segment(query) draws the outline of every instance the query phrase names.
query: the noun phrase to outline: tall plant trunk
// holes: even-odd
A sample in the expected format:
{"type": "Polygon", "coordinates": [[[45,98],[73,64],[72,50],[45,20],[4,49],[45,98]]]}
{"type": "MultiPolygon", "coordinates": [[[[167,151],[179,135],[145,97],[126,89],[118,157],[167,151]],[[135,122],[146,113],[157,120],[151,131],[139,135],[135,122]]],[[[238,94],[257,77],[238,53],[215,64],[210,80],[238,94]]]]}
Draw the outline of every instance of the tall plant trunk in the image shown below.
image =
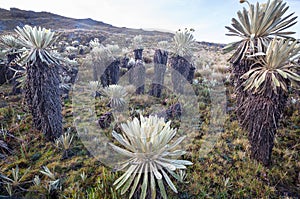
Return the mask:
{"type": "Polygon", "coordinates": [[[36,63],[27,67],[26,91],[25,96],[30,111],[31,111],[33,118],[33,126],[38,130],[42,131],[47,139],[52,141],[61,136],[62,132],[62,115],[61,111],[62,109],[60,95],[59,90],[59,86],[58,67],[47,66],[40,61],[37,61],[36,63]]]}
{"type": "Polygon", "coordinates": [[[17,65],[12,63],[17,57],[20,53],[14,53],[12,52],[6,55],[7,59],[8,60],[4,63],[1,63],[0,66],[0,85],[1,85],[8,82],[11,83],[11,82],[14,78],[15,71],[14,73],[14,71],[10,69],[10,67],[15,69],[18,70],[22,70],[23,68],[17,65]]]}
{"type": "Polygon", "coordinates": [[[109,73],[107,69],[106,69],[102,75],[100,77],[101,84],[104,88],[105,87],[109,86],[109,73]]]}
{"type": "Polygon", "coordinates": [[[271,162],[271,157],[272,151],[274,144],[274,137],[276,133],[278,125],[278,122],[283,111],[288,97],[283,91],[279,91],[277,95],[273,91],[269,91],[269,93],[265,93],[262,95],[249,95],[241,107],[241,112],[243,109],[243,113],[240,115],[241,123],[242,127],[246,130],[248,130],[248,137],[251,147],[251,157],[259,161],[267,167],[271,162]]]}
{"type": "Polygon", "coordinates": [[[120,74],[120,60],[116,60],[112,62],[109,67],[110,75],[110,84],[117,84],[119,80],[120,74]]]}
{"type": "Polygon", "coordinates": [[[266,166],[271,163],[271,157],[272,151],[274,144],[274,137],[276,133],[277,125],[285,103],[287,98],[280,90],[281,95],[276,95],[270,88],[270,91],[261,95],[256,95],[249,92],[243,90],[244,88],[242,84],[245,80],[241,79],[241,76],[250,70],[250,66],[254,63],[251,61],[241,60],[238,62],[232,64],[232,68],[233,78],[236,96],[237,109],[236,112],[238,120],[241,126],[244,130],[248,131],[248,138],[251,148],[250,147],[251,158],[255,159],[262,163],[266,166]]]}
{"type": "Polygon", "coordinates": [[[93,64],[93,81],[98,81],[98,68],[96,64],[93,64]]]}
{"type": "Polygon", "coordinates": [[[1,85],[7,82],[7,77],[6,76],[8,69],[7,65],[3,64],[0,64],[0,85],[1,85]]]}
{"type": "Polygon", "coordinates": [[[145,81],[145,72],[146,70],[144,65],[142,61],[141,60],[137,60],[137,61],[131,70],[134,70],[132,71],[133,79],[133,83],[136,88],[136,94],[144,94],[145,86],[144,87],[145,81]]]}
{"type": "Polygon", "coordinates": [[[142,60],[142,53],[143,49],[136,49],[135,51],[134,49],[135,59],[135,63],[129,71],[129,83],[132,84],[136,87],[136,94],[144,94],[145,75],[146,70],[144,64],[142,60]]]}
{"type": "Polygon", "coordinates": [[[242,115],[244,111],[242,107],[244,102],[247,98],[248,97],[248,93],[242,89],[245,89],[241,86],[244,81],[241,77],[243,75],[250,70],[250,66],[254,63],[253,62],[245,61],[246,60],[241,60],[241,61],[237,63],[233,63],[232,66],[233,81],[235,89],[236,98],[237,108],[236,113],[240,124],[242,123],[243,119],[241,116],[242,115]]]}
{"type": "Polygon", "coordinates": [[[142,60],[142,55],[143,49],[135,49],[134,52],[135,60],[142,60]]]}
{"type": "Polygon", "coordinates": [[[157,49],[159,50],[155,50],[154,59],[154,77],[152,83],[152,87],[150,91],[150,95],[157,97],[161,97],[161,94],[164,83],[164,75],[166,70],[166,66],[168,58],[168,52],[163,50],[157,49]]]}
{"type": "Polygon", "coordinates": [[[194,75],[195,67],[191,64],[184,58],[180,56],[175,56],[177,57],[171,57],[170,62],[170,64],[173,70],[171,73],[173,86],[174,91],[181,93],[185,92],[184,91],[184,86],[186,85],[186,81],[190,82],[191,84],[194,77],[194,75]]]}
{"type": "Polygon", "coordinates": [[[120,74],[120,70],[119,66],[120,64],[120,60],[115,60],[106,68],[104,72],[101,76],[101,83],[103,87],[105,87],[113,84],[117,84],[119,80],[120,74]]]}

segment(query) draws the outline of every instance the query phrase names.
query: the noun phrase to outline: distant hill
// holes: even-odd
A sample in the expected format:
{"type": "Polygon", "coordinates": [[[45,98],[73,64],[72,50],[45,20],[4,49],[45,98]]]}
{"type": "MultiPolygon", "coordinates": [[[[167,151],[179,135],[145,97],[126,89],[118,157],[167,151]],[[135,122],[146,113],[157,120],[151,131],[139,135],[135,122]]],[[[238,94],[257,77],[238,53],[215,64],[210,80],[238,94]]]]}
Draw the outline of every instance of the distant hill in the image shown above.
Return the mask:
{"type": "MultiPolygon", "coordinates": [[[[94,20],[90,18],[84,19],[78,19],[70,18],[47,12],[38,12],[22,10],[17,8],[11,8],[8,10],[0,8],[0,33],[10,32],[14,30],[18,26],[22,27],[27,24],[33,26],[40,26],[51,29],[57,31],[65,33],[64,36],[70,39],[75,40],[75,39],[87,42],[96,37],[103,41],[109,38],[112,39],[116,39],[120,40],[121,37],[130,39],[137,35],[141,35],[144,37],[152,37],[156,39],[151,39],[151,42],[156,42],[164,40],[170,41],[174,34],[169,32],[152,30],[135,29],[123,27],[116,27],[112,25],[99,21],[94,20]]],[[[221,45],[217,44],[206,42],[198,42],[201,44],[210,46],[221,45]]],[[[123,44],[126,45],[126,41],[123,41],[123,44]]]]}

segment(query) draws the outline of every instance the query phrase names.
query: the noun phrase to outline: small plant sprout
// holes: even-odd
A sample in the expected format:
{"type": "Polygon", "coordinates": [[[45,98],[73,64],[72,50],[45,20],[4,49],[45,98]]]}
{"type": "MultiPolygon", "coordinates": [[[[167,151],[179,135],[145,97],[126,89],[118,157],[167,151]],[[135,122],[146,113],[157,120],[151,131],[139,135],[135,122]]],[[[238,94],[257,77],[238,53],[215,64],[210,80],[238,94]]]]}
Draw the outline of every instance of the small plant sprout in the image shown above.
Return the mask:
{"type": "Polygon", "coordinates": [[[187,170],[180,169],[177,174],[178,178],[177,178],[179,182],[183,183],[187,183],[189,182],[185,181],[187,176],[186,171],[187,170]]]}
{"type": "Polygon", "coordinates": [[[117,85],[110,85],[102,89],[102,91],[101,91],[104,96],[109,98],[109,105],[113,108],[120,108],[124,106],[126,102],[125,99],[125,98],[127,94],[126,90],[123,86],[117,85]]]}
{"type": "Polygon", "coordinates": [[[38,175],[35,175],[34,179],[33,180],[34,185],[39,186],[40,186],[41,182],[41,181],[38,175]]]}
{"type": "Polygon", "coordinates": [[[49,170],[47,166],[43,166],[42,168],[44,169],[39,171],[41,172],[41,173],[47,176],[51,179],[54,180],[55,179],[55,175],[49,170]]]}
{"type": "Polygon", "coordinates": [[[229,177],[225,179],[224,184],[225,187],[231,187],[232,186],[230,182],[230,178],[229,177]]]}
{"type": "Polygon", "coordinates": [[[112,135],[124,148],[119,147],[111,143],[110,146],[117,152],[129,158],[128,160],[119,164],[117,170],[127,169],[125,173],[118,179],[114,183],[117,189],[122,187],[121,194],[124,194],[131,187],[129,198],[131,198],[137,189],[139,183],[141,183],[141,194],[139,198],[144,199],[146,198],[147,189],[151,189],[151,199],[156,197],[157,184],[161,195],[164,199],[168,198],[167,196],[164,184],[165,182],[174,192],[178,191],[168,175],[171,174],[175,179],[176,177],[175,169],[186,169],[186,165],[192,165],[192,162],[185,160],[178,160],[175,158],[185,154],[185,151],[176,149],[179,144],[184,140],[185,136],[179,138],[173,142],[170,141],[175,137],[177,130],[170,127],[171,122],[169,120],[166,124],[163,118],[159,118],[155,116],[144,117],[140,114],[140,120],[136,117],[131,121],[121,124],[122,134],[117,133],[113,131],[112,135]]]}
{"type": "Polygon", "coordinates": [[[85,172],[83,171],[80,175],[82,182],[85,182],[87,178],[87,176],[85,172]]]}
{"type": "Polygon", "coordinates": [[[65,150],[69,150],[73,140],[74,134],[73,136],[70,132],[66,132],[66,133],[62,135],[57,139],[56,140],[55,142],[57,147],[61,147],[65,150]]]}
{"type": "Polygon", "coordinates": [[[26,169],[23,175],[20,175],[19,171],[19,167],[17,165],[16,168],[12,168],[11,172],[12,176],[12,178],[10,178],[1,174],[0,173],[0,178],[1,178],[8,183],[10,183],[13,187],[18,186],[22,184],[22,181],[29,171],[30,169],[30,167],[26,169]]]}
{"type": "Polygon", "coordinates": [[[5,129],[2,124],[1,126],[0,133],[0,135],[4,136],[3,137],[5,141],[7,136],[8,135],[8,131],[6,127],[5,129]]]}
{"type": "Polygon", "coordinates": [[[42,166],[43,170],[40,170],[40,172],[51,179],[51,180],[47,182],[49,183],[47,189],[49,193],[50,193],[55,190],[60,189],[61,189],[61,181],[60,179],[56,179],[55,175],[49,170],[47,166],[42,166]]]}
{"type": "Polygon", "coordinates": [[[4,184],[6,185],[5,188],[9,195],[12,196],[14,192],[16,189],[17,188],[21,190],[25,190],[21,187],[22,184],[29,183],[25,181],[23,181],[28,172],[29,172],[30,168],[30,167],[26,169],[22,176],[19,172],[19,168],[17,165],[16,168],[12,168],[11,172],[12,178],[9,177],[4,175],[0,174],[0,179],[3,179],[4,182],[0,184],[4,184]]]}

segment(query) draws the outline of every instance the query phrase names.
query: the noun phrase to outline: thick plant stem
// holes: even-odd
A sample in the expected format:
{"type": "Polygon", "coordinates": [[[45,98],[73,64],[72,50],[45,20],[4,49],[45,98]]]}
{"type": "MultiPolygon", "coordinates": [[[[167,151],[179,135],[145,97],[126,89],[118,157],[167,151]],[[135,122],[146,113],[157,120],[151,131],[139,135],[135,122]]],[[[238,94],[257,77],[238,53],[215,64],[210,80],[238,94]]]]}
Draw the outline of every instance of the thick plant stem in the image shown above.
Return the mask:
{"type": "Polygon", "coordinates": [[[104,72],[100,77],[102,86],[105,87],[113,84],[117,84],[119,80],[120,74],[120,69],[119,64],[120,66],[120,60],[115,60],[109,65],[107,67],[104,72]]]}
{"type": "Polygon", "coordinates": [[[268,94],[260,95],[251,95],[245,100],[240,108],[243,113],[240,115],[241,123],[242,127],[246,130],[248,130],[248,137],[251,147],[251,157],[257,160],[262,163],[266,166],[270,165],[271,161],[271,157],[272,151],[274,144],[274,137],[276,133],[278,125],[278,122],[283,111],[287,100],[287,95],[282,91],[278,95],[272,92],[268,94]]]}
{"type": "Polygon", "coordinates": [[[57,138],[61,136],[62,132],[62,109],[60,96],[59,89],[59,85],[58,68],[53,66],[48,66],[39,61],[34,64],[28,65],[27,69],[26,90],[25,96],[29,109],[32,114],[33,118],[33,126],[38,130],[42,131],[47,139],[53,141],[57,138]]]}
{"type": "Polygon", "coordinates": [[[242,75],[249,71],[250,67],[254,62],[242,60],[237,63],[233,63],[232,68],[233,78],[237,101],[236,99],[237,107],[236,113],[238,119],[241,126],[244,130],[248,131],[248,139],[250,143],[251,147],[250,149],[252,158],[257,160],[266,166],[271,164],[271,157],[272,151],[274,144],[274,137],[276,134],[277,129],[279,120],[285,106],[287,99],[287,94],[282,90],[278,90],[278,93],[275,93],[271,88],[266,92],[259,94],[254,94],[250,91],[244,91],[242,84],[245,80],[241,79],[242,75]]]}
{"type": "Polygon", "coordinates": [[[162,90],[164,83],[164,75],[166,70],[166,66],[168,58],[168,52],[163,50],[157,49],[159,50],[155,50],[154,59],[154,75],[152,83],[152,87],[150,91],[150,95],[157,97],[161,97],[162,90]]]}
{"type": "Polygon", "coordinates": [[[136,49],[135,51],[134,49],[135,57],[135,63],[129,71],[129,83],[134,85],[136,88],[136,94],[144,94],[145,86],[145,74],[146,70],[142,59],[142,53],[143,49],[136,49]]]}
{"type": "Polygon", "coordinates": [[[173,88],[175,92],[182,93],[184,92],[184,86],[186,85],[186,81],[190,83],[192,83],[192,81],[194,77],[195,67],[191,64],[184,58],[180,56],[175,56],[177,57],[171,57],[170,62],[170,64],[172,68],[173,69],[171,74],[172,76],[172,78],[173,88]]]}

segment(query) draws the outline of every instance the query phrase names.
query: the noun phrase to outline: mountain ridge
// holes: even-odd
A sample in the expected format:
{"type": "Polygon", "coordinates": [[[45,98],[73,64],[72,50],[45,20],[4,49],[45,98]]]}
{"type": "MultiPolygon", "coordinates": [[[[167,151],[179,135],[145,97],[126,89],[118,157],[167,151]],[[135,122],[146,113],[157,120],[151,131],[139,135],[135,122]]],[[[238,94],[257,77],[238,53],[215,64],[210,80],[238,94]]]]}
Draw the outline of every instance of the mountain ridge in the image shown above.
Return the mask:
{"type": "MultiPolygon", "coordinates": [[[[27,24],[33,26],[40,26],[60,32],[67,32],[71,31],[78,32],[82,32],[79,34],[83,35],[83,32],[87,32],[96,31],[99,36],[104,40],[112,34],[126,35],[132,38],[133,36],[138,35],[158,37],[158,41],[161,40],[170,40],[174,35],[174,33],[165,31],[155,30],[154,28],[148,29],[138,29],[122,27],[118,27],[99,21],[89,18],[77,19],[63,16],[49,12],[43,11],[39,12],[28,10],[24,10],[17,8],[11,8],[8,10],[0,8],[0,32],[4,33],[13,31],[17,26],[21,27],[27,24]]],[[[199,43],[204,45],[213,46],[219,46],[224,44],[220,44],[202,41],[201,42],[197,41],[199,43]]]]}

